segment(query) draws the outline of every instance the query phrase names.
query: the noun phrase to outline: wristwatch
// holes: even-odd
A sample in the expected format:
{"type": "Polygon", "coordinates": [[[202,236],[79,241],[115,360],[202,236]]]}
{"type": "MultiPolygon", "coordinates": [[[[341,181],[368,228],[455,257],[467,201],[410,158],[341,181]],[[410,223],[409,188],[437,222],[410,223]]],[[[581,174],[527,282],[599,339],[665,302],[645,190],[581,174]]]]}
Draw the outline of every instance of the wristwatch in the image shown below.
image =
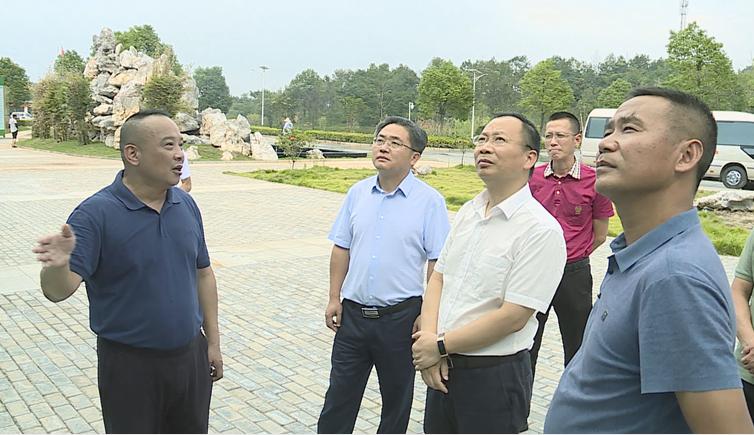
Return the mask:
{"type": "Polygon", "coordinates": [[[444,338],[445,338],[445,333],[442,333],[438,335],[437,340],[438,349],[441,357],[447,357],[448,355],[447,351],[446,350],[444,338]]]}

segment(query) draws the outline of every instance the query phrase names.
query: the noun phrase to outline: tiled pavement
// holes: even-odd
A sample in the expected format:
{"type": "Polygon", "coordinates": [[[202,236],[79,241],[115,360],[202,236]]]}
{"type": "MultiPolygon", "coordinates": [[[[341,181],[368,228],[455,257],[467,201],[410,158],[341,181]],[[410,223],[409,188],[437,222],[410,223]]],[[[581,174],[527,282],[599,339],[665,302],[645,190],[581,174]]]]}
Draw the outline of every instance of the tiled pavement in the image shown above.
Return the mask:
{"type": "MultiPolygon", "coordinates": [[[[208,245],[218,280],[220,299],[220,321],[226,378],[215,384],[210,417],[210,432],[314,432],[328,381],[332,333],[324,327],[323,313],[327,298],[329,243],[325,238],[344,195],[269,183],[222,174],[223,170],[242,170],[285,165],[281,163],[195,163],[193,167],[193,195],[203,212],[208,245]]],[[[0,433],[69,432],[103,432],[96,380],[95,338],[88,327],[87,299],[83,289],[66,301],[55,305],[42,296],[38,283],[38,267],[30,250],[38,236],[57,230],[77,203],[111,181],[120,166],[118,161],[79,158],[8,147],[7,141],[0,140],[0,403],[0,433]]],[[[562,361],[556,319],[552,315],[540,355],[530,421],[531,432],[541,432],[549,400],[561,374],[562,361]]],[[[356,427],[357,432],[375,432],[379,419],[380,399],[375,375],[371,378],[356,427]]],[[[421,432],[424,394],[421,380],[418,376],[409,432],[421,432]]],[[[604,275],[606,250],[604,246],[592,258],[596,288],[604,275]]],[[[736,258],[723,257],[730,275],[736,258]]],[[[368,160],[346,164],[364,167],[368,160]]]]}

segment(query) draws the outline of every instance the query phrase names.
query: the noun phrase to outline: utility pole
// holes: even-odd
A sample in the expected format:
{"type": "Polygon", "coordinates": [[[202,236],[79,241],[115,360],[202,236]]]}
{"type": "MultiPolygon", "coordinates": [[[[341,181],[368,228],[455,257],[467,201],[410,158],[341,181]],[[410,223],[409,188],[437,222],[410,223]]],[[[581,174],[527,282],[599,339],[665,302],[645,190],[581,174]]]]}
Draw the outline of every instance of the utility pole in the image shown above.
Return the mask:
{"type": "Polygon", "coordinates": [[[408,116],[409,122],[411,119],[411,111],[414,107],[414,103],[413,102],[409,102],[408,105],[408,116]]]}
{"type": "Polygon", "coordinates": [[[681,0],[680,3],[680,15],[681,17],[680,30],[683,30],[686,26],[687,15],[687,11],[689,3],[689,0],[681,0]]]}
{"type": "Polygon", "coordinates": [[[476,69],[470,68],[466,68],[465,70],[473,73],[473,94],[472,105],[471,128],[471,133],[470,135],[472,140],[473,140],[475,128],[475,100],[476,94],[475,89],[477,80],[488,74],[482,73],[476,69]]]}
{"type": "Polygon", "coordinates": [[[269,68],[269,67],[262,65],[259,67],[262,72],[261,74],[262,82],[262,90],[261,111],[261,125],[264,126],[264,113],[265,97],[264,78],[264,74],[269,68]]]}

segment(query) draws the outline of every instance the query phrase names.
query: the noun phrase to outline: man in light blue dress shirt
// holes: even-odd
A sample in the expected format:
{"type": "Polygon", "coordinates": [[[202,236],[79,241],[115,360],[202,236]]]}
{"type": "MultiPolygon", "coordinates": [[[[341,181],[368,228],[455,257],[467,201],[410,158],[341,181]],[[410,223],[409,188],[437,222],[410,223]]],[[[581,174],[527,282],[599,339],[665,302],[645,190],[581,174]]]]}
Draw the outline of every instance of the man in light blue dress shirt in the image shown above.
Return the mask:
{"type": "Polygon", "coordinates": [[[420,312],[425,280],[424,268],[430,277],[449,230],[449,222],[444,199],[437,191],[413,175],[410,168],[418,161],[427,143],[427,134],[410,120],[399,117],[388,117],[377,126],[372,149],[372,161],[379,174],[356,183],[349,191],[328,238],[334,243],[330,263],[330,293],[325,315],[326,325],[336,333],[332,350],[330,384],[318,424],[318,433],[349,433],[353,431],[365,388],[373,366],[377,369],[383,406],[378,433],[406,433],[410,414],[415,374],[411,353],[412,335],[420,312]]]}

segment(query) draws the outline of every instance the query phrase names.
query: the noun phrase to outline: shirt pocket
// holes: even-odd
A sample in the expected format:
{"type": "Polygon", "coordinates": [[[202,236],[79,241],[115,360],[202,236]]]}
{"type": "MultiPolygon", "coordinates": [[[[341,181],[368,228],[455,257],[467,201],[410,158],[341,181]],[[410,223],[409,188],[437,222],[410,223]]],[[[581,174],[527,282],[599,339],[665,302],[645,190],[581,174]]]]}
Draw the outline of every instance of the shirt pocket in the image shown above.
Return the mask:
{"type": "Polygon", "coordinates": [[[480,300],[498,299],[502,302],[505,292],[505,284],[512,265],[512,261],[502,255],[485,253],[479,257],[475,275],[471,281],[475,284],[471,290],[470,295],[475,299],[480,300]]]}
{"type": "Polygon", "coordinates": [[[574,226],[582,226],[591,221],[592,211],[592,205],[588,202],[581,202],[574,204],[567,204],[565,212],[565,218],[569,225],[574,226]]]}

